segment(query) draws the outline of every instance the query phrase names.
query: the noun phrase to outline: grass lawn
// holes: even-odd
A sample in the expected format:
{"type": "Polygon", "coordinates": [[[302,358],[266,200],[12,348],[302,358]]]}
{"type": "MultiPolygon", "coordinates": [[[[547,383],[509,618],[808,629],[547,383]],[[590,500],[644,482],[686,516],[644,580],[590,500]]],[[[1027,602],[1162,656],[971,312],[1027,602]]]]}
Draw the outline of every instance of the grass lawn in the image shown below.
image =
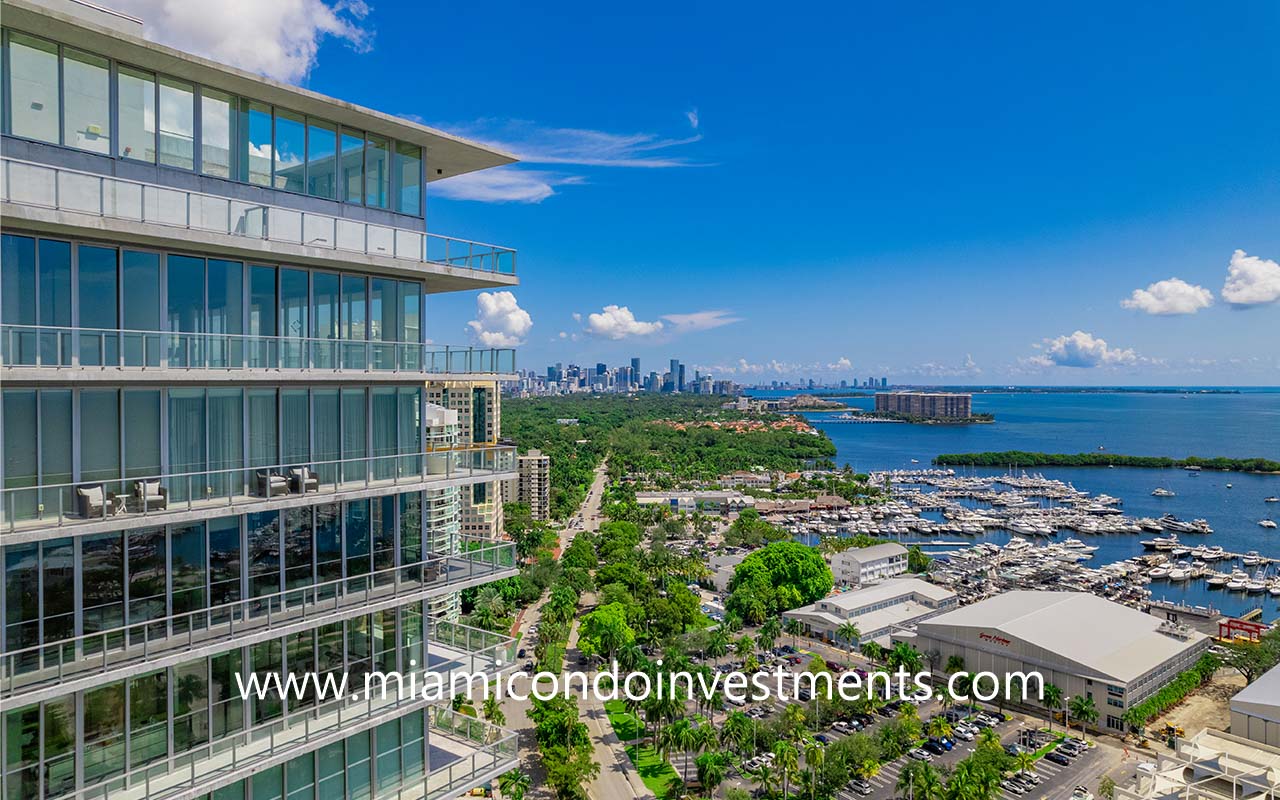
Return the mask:
{"type": "MultiPolygon", "coordinates": [[[[625,749],[646,787],[659,797],[664,797],[670,784],[678,779],[677,771],[650,746],[626,745],[625,749]]],[[[624,744],[640,738],[644,727],[636,717],[626,711],[622,700],[612,700],[604,704],[610,722],[615,732],[624,744]]]]}

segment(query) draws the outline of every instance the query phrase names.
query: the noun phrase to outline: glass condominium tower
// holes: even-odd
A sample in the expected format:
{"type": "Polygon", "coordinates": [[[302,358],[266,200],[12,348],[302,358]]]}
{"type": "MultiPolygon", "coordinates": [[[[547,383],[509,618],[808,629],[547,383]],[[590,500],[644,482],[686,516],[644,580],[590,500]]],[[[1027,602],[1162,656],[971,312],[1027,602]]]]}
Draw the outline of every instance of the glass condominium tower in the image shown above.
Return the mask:
{"type": "Polygon", "coordinates": [[[3,54],[0,172],[0,541],[0,794],[4,799],[313,800],[455,797],[515,766],[514,735],[450,710],[449,696],[364,691],[366,674],[498,674],[511,663],[513,640],[432,612],[465,589],[516,574],[513,544],[460,531],[460,496],[517,476],[514,448],[461,436],[458,412],[430,402],[427,388],[442,381],[492,382],[515,378],[514,351],[428,344],[425,295],[517,285],[514,251],[427,232],[424,195],[429,183],[514,160],[493,148],[145,41],[139,21],[78,0],[0,0],[3,54]],[[245,698],[238,682],[273,674],[348,677],[348,696],[274,690],[245,698]]]}

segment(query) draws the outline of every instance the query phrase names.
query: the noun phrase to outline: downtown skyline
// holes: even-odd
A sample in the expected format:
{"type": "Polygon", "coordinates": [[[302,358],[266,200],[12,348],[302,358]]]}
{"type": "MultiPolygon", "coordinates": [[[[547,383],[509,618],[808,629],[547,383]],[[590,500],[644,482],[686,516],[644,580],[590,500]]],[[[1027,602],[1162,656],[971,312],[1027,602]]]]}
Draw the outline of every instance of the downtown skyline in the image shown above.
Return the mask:
{"type": "Polygon", "coordinates": [[[1280,24],[1280,10],[1259,1],[1212,9],[1185,2],[1164,9],[1158,19],[1140,8],[932,10],[927,16],[880,8],[831,8],[824,25],[843,34],[841,48],[813,48],[804,33],[808,18],[776,19],[749,5],[734,12],[660,5],[635,16],[623,12],[544,15],[516,6],[435,9],[436,29],[474,30],[495,12],[509,23],[490,33],[483,70],[474,70],[465,39],[443,36],[418,82],[368,82],[361,76],[414,54],[415,6],[382,0],[357,15],[335,7],[302,23],[284,11],[212,20],[198,30],[146,12],[160,3],[134,0],[122,4],[156,21],[147,35],[218,55],[235,41],[238,64],[500,146],[523,162],[443,184],[428,200],[428,225],[484,241],[519,241],[522,267],[544,278],[512,293],[480,296],[475,304],[427,302],[429,339],[522,345],[521,367],[563,361],[621,363],[635,353],[652,362],[676,350],[691,367],[742,383],[809,379],[832,383],[872,374],[920,384],[1030,384],[1275,385],[1280,374],[1280,229],[1280,145],[1273,135],[1280,113],[1266,98],[1280,74],[1280,56],[1248,41],[1280,24]],[[255,48],[242,47],[250,24],[255,48]]]}

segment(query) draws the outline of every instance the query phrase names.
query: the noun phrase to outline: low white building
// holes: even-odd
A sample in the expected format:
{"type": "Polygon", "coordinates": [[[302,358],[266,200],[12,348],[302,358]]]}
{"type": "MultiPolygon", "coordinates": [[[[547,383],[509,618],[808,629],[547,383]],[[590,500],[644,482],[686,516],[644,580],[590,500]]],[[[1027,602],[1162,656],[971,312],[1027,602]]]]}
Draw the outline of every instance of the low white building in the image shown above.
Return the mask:
{"type": "Polygon", "coordinates": [[[1161,751],[1156,762],[1140,764],[1134,784],[1116,787],[1115,800],[1280,800],[1280,749],[1226,733],[1205,729],[1190,738],[1178,739],[1172,753],[1161,751]]]}
{"type": "Polygon", "coordinates": [[[1273,747],[1280,747],[1280,665],[1268,671],[1230,699],[1231,733],[1273,747]]]}
{"type": "Polygon", "coordinates": [[[718,592],[728,592],[728,586],[734,575],[735,569],[745,558],[750,552],[745,550],[738,553],[729,553],[711,556],[708,563],[711,574],[710,579],[712,584],[718,592]]]}
{"type": "Polygon", "coordinates": [[[863,585],[907,573],[907,548],[897,543],[886,543],[863,548],[851,548],[838,552],[830,558],[830,565],[836,584],[863,585]]]}
{"type": "Polygon", "coordinates": [[[859,627],[861,641],[873,641],[888,645],[891,632],[902,626],[908,626],[955,608],[958,603],[957,595],[949,590],[916,578],[890,580],[830,596],[812,604],[784,612],[783,618],[799,620],[808,634],[833,641],[838,639],[837,631],[845,622],[852,622],[859,627]]]}
{"type": "Polygon", "coordinates": [[[641,505],[666,505],[674,511],[689,513],[696,512],[726,514],[741,511],[746,508],[754,507],[756,503],[755,498],[734,490],[691,490],[687,491],[653,492],[636,492],[636,502],[641,505]]]}

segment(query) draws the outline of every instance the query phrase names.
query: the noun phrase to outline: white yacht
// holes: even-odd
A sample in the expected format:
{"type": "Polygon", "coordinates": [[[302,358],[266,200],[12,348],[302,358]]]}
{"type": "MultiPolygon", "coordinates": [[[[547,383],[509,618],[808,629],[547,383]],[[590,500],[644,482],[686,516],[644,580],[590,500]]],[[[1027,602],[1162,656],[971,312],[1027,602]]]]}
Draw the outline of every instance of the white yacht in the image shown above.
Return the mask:
{"type": "Polygon", "coordinates": [[[1277,528],[1277,524],[1274,520],[1267,518],[1269,519],[1263,519],[1258,521],[1258,525],[1264,528],[1271,529],[1277,528]]]}
{"type": "Polygon", "coordinates": [[[1092,553],[1100,549],[1096,546],[1087,545],[1077,538],[1069,538],[1061,543],[1061,547],[1084,553],[1092,553]]]}
{"type": "Polygon", "coordinates": [[[1176,496],[1176,493],[1163,487],[1158,487],[1151,492],[1151,496],[1162,497],[1172,497],[1176,496]]]}

